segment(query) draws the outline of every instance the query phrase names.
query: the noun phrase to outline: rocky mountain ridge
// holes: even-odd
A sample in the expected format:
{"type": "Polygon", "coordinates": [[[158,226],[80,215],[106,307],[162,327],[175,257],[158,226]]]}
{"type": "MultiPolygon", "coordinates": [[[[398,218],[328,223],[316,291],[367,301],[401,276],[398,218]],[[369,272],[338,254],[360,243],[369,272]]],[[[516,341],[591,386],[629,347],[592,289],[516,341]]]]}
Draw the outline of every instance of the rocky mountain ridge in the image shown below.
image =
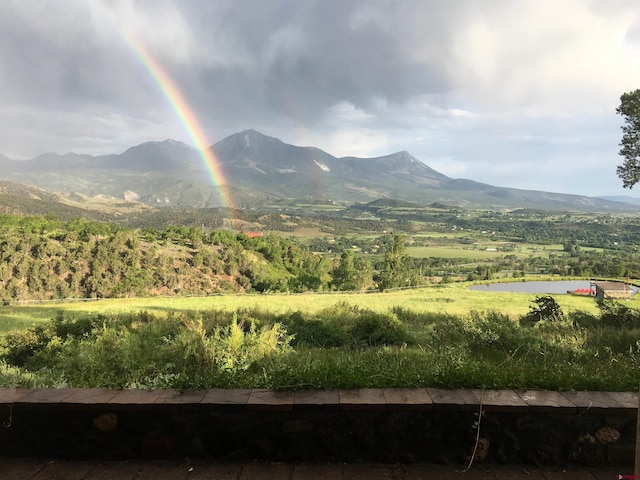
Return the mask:
{"type": "Polygon", "coordinates": [[[374,158],[335,157],[316,147],[293,146],[253,130],[246,130],[225,138],[209,148],[222,174],[214,186],[201,155],[197,149],[178,141],[147,142],[130,148],[122,153],[96,156],[72,153],[61,155],[47,153],[29,160],[12,160],[0,155],[0,179],[32,185],[54,192],[75,192],[90,196],[104,195],[156,205],[203,207],[221,207],[221,201],[216,189],[221,188],[237,207],[250,208],[280,199],[329,200],[340,203],[366,203],[380,198],[404,200],[427,204],[438,202],[469,208],[537,208],[561,210],[613,211],[635,209],[633,205],[592,197],[498,187],[465,179],[452,179],[435,170],[405,151],[374,158]]]}

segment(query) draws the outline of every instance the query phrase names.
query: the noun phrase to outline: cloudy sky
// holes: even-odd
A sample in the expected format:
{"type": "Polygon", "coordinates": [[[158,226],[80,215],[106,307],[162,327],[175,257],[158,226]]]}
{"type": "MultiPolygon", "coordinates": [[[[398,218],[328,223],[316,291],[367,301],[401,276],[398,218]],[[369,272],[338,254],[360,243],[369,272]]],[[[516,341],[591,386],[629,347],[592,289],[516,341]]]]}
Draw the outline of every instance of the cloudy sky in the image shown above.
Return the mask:
{"type": "Polygon", "coordinates": [[[209,144],[249,127],[293,144],[316,146],[336,156],[376,156],[405,150],[449,177],[466,178],[501,186],[591,195],[628,194],[640,197],[639,189],[625,190],[616,175],[622,119],[615,112],[621,93],[640,88],[640,2],[636,0],[233,0],[66,0],[62,2],[27,0],[0,0],[0,153],[13,158],[30,158],[43,152],[118,153],[141,142],[171,138],[194,144],[188,128],[149,67],[149,57],[170,77],[192,110],[209,144]]]}

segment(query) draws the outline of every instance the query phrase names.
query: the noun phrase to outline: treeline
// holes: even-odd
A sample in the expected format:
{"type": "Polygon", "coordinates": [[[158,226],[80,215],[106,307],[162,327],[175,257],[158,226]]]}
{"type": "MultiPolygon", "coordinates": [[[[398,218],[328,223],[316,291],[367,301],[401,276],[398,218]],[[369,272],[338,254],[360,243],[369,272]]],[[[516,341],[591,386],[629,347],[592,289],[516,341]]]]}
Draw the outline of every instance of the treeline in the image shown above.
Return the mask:
{"type": "Polygon", "coordinates": [[[621,278],[625,277],[640,278],[640,258],[637,253],[618,250],[603,250],[603,251],[579,249],[568,254],[521,258],[511,254],[498,259],[493,267],[494,271],[515,271],[566,276],[590,277],[621,278]]]}
{"type": "Polygon", "coordinates": [[[453,224],[466,230],[492,232],[493,236],[512,238],[516,241],[546,244],[573,242],[585,247],[615,248],[632,245],[638,245],[638,235],[640,228],[637,217],[587,216],[574,215],[552,216],[545,214],[534,215],[530,213],[505,212],[490,212],[475,218],[458,218],[453,224]]]}
{"type": "Polygon", "coordinates": [[[347,252],[335,259],[315,253],[294,241],[272,234],[250,238],[247,234],[221,230],[206,232],[201,228],[168,226],[161,230],[151,227],[135,230],[109,223],[94,222],[81,219],[65,222],[49,217],[22,217],[3,215],[0,219],[0,300],[60,299],[73,297],[96,298],[161,295],[209,294],[227,292],[295,292],[333,290],[362,290],[375,287],[388,288],[413,284],[418,281],[410,272],[411,264],[404,252],[404,237],[398,236],[391,239],[387,246],[384,261],[375,273],[370,261],[347,252]]]}

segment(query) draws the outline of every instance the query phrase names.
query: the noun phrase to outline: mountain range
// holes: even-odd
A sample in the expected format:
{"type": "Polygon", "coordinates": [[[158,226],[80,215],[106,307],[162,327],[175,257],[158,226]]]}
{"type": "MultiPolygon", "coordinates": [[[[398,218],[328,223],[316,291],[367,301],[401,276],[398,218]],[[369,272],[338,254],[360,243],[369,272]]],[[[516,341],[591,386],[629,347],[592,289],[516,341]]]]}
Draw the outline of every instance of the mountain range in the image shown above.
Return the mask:
{"type": "Polygon", "coordinates": [[[218,187],[214,186],[200,151],[186,144],[172,140],[145,143],[129,148],[124,153],[95,156],[71,153],[63,155],[47,153],[28,160],[12,160],[0,154],[0,179],[39,187],[52,192],[76,193],[88,196],[105,196],[154,205],[205,207],[221,207],[219,187],[237,208],[251,208],[275,203],[284,199],[300,201],[330,201],[338,203],[365,203],[379,199],[394,199],[426,204],[435,202],[469,208],[535,208],[555,210],[602,211],[636,210],[637,205],[601,198],[499,187],[464,179],[452,179],[438,172],[405,151],[375,158],[335,157],[318,148],[294,146],[251,129],[229,136],[210,147],[210,152],[217,161],[218,187]]]}

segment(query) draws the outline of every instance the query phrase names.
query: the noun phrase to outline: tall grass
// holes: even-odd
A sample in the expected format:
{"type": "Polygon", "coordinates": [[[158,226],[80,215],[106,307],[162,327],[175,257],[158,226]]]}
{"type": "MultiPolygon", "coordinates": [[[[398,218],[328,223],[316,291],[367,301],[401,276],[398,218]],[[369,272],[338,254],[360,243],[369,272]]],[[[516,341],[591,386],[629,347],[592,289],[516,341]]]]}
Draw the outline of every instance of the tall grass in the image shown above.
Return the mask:
{"type": "Polygon", "coordinates": [[[636,391],[640,380],[640,315],[636,309],[626,311],[626,323],[616,323],[610,309],[597,312],[575,311],[553,320],[542,320],[532,325],[494,311],[473,311],[464,315],[396,307],[383,312],[342,302],[321,310],[270,312],[259,308],[158,314],[152,312],[74,317],[61,313],[50,321],[27,329],[11,331],[0,337],[0,386],[46,386],[162,388],[263,388],[458,387],[621,390],[636,391]]]}

